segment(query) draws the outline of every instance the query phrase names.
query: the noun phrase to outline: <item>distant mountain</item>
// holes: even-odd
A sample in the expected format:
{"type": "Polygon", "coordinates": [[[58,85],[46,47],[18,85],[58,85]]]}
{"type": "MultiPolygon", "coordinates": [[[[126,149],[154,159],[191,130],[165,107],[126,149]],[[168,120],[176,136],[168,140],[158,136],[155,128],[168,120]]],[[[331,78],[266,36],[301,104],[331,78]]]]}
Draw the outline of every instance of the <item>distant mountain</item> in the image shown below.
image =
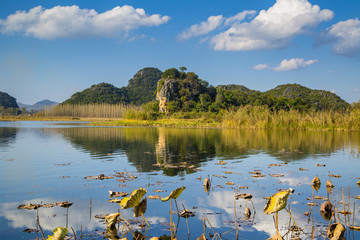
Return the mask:
{"type": "Polygon", "coordinates": [[[58,103],[47,99],[40,101],[32,105],[29,105],[18,102],[18,107],[19,105],[20,110],[24,107],[25,107],[27,111],[32,111],[30,110],[38,111],[44,108],[49,106],[53,106],[58,105],[58,103]]]}
{"type": "Polygon", "coordinates": [[[17,103],[15,98],[11,96],[7,93],[4,92],[0,92],[0,107],[1,105],[4,109],[9,108],[17,108],[19,107],[17,103]]]}

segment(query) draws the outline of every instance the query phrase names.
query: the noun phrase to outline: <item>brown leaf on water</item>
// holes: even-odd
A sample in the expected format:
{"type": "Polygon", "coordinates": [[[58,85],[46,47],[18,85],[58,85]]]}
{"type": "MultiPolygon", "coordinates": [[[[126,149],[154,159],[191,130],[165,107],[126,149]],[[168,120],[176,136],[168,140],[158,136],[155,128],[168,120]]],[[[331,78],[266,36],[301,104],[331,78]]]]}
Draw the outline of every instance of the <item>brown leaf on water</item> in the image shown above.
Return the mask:
{"type": "Polygon", "coordinates": [[[314,196],[314,199],[319,200],[328,200],[328,199],[322,196],[314,196]]]}
{"type": "Polygon", "coordinates": [[[309,206],[318,206],[318,204],[311,202],[306,204],[309,206]]]}
{"type": "Polygon", "coordinates": [[[267,175],[256,174],[254,175],[253,175],[250,177],[257,178],[261,178],[266,176],[267,175]]]}
{"type": "Polygon", "coordinates": [[[283,240],[282,236],[278,233],[272,236],[273,237],[266,239],[269,240],[283,240]]]}
{"type": "Polygon", "coordinates": [[[233,172],[229,171],[225,171],[225,174],[233,174],[233,172]]]}
{"type": "Polygon", "coordinates": [[[27,204],[26,205],[24,204],[20,205],[16,208],[21,209],[33,210],[33,209],[35,210],[41,207],[41,205],[39,204],[34,204],[31,203],[27,204]]]}
{"type": "Polygon", "coordinates": [[[220,161],[217,163],[214,164],[217,165],[226,165],[228,163],[224,161],[220,161]]]}
{"type": "Polygon", "coordinates": [[[236,201],[237,200],[241,198],[246,199],[251,199],[252,197],[252,195],[250,194],[243,193],[241,194],[236,195],[235,199],[236,197],[236,201]]]}
{"type": "Polygon", "coordinates": [[[97,176],[87,176],[83,178],[85,179],[89,179],[93,180],[91,179],[96,179],[101,180],[114,178],[110,176],[106,176],[103,174],[101,174],[97,176]]]}
{"type": "Polygon", "coordinates": [[[161,199],[162,197],[158,195],[151,195],[146,198],[150,199],[161,199]]]}
{"type": "Polygon", "coordinates": [[[251,215],[251,211],[249,207],[246,207],[244,213],[244,215],[246,219],[250,219],[251,215]]]}
{"type": "Polygon", "coordinates": [[[360,200],[360,195],[359,195],[354,198],[360,200]]]}
{"type": "Polygon", "coordinates": [[[34,232],[38,232],[40,230],[34,229],[30,229],[28,228],[22,231],[28,233],[34,232]]]}
{"type": "Polygon", "coordinates": [[[226,185],[234,185],[234,182],[232,182],[226,181],[226,185]]]}
{"type": "Polygon", "coordinates": [[[187,210],[189,209],[185,209],[179,212],[179,216],[185,218],[193,217],[195,216],[195,212],[191,211],[187,210]]]}
{"type": "Polygon", "coordinates": [[[239,186],[239,189],[248,189],[248,186],[239,186]]]}
{"type": "Polygon", "coordinates": [[[68,208],[69,207],[74,203],[66,201],[64,202],[57,202],[56,204],[60,206],[61,207],[68,208]]]}
{"type": "Polygon", "coordinates": [[[125,197],[130,193],[122,192],[108,191],[109,193],[109,198],[118,197],[125,197]]]}
{"type": "Polygon", "coordinates": [[[153,192],[167,192],[165,190],[155,189],[157,190],[153,190],[153,192]]]}
{"type": "Polygon", "coordinates": [[[352,212],[344,210],[340,211],[338,213],[346,215],[351,215],[352,213],[352,212]]]}
{"type": "Polygon", "coordinates": [[[345,231],[345,227],[340,223],[334,223],[330,225],[327,231],[327,235],[330,240],[338,240],[343,239],[343,236],[345,231]]]}
{"type": "Polygon", "coordinates": [[[210,190],[211,185],[210,180],[209,178],[205,178],[204,181],[204,190],[205,192],[209,192],[210,190]]]}
{"type": "Polygon", "coordinates": [[[360,226],[349,226],[349,229],[352,230],[360,231],[360,226]]]}
{"type": "Polygon", "coordinates": [[[339,175],[330,174],[329,177],[332,177],[339,178],[343,176],[339,175]]]}
{"type": "Polygon", "coordinates": [[[198,240],[207,240],[204,233],[198,238],[196,239],[198,240]]]}
{"type": "Polygon", "coordinates": [[[270,176],[278,178],[280,177],[284,177],[284,174],[269,174],[270,176]]]}
{"type": "Polygon", "coordinates": [[[248,173],[252,174],[261,175],[261,170],[255,170],[251,172],[248,173]]]}
{"type": "Polygon", "coordinates": [[[310,169],[299,168],[299,171],[308,171],[310,169]]]}
{"type": "Polygon", "coordinates": [[[53,207],[57,205],[56,203],[52,204],[42,204],[41,207],[45,208],[49,208],[53,207]]]}
{"type": "Polygon", "coordinates": [[[321,204],[320,208],[320,212],[331,213],[332,209],[332,205],[329,201],[325,201],[325,202],[321,204]]]}
{"type": "Polygon", "coordinates": [[[280,164],[270,164],[269,167],[273,167],[282,166],[280,164]]]}

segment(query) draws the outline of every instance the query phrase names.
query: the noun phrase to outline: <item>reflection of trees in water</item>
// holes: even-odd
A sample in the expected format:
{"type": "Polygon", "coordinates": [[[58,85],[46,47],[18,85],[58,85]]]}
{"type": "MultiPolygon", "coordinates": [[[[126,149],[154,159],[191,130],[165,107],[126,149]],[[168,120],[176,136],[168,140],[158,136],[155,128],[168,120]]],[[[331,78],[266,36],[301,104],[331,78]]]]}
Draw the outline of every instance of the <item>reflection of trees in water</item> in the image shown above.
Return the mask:
{"type": "Polygon", "coordinates": [[[16,135],[18,131],[18,129],[16,128],[11,128],[5,127],[7,128],[1,127],[0,130],[0,147],[8,147],[9,144],[15,141],[16,135]]]}
{"type": "MultiPolygon", "coordinates": [[[[116,153],[124,153],[140,172],[155,170],[153,164],[158,163],[168,165],[177,165],[185,162],[189,165],[200,166],[200,163],[216,157],[229,159],[234,158],[241,158],[261,152],[265,152],[280,160],[285,161],[301,160],[311,156],[322,155],[329,155],[336,151],[350,147],[354,153],[359,154],[360,135],[356,133],[332,132],[276,131],[254,130],[242,130],[226,129],[222,130],[210,129],[186,129],[164,128],[125,128],[75,127],[54,129],[54,131],[61,133],[65,138],[69,139],[76,148],[84,149],[94,156],[103,157],[116,153]]],[[[168,175],[176,175],[181,170],[174,168],[164,168],[164,173],[168,175]]]]}

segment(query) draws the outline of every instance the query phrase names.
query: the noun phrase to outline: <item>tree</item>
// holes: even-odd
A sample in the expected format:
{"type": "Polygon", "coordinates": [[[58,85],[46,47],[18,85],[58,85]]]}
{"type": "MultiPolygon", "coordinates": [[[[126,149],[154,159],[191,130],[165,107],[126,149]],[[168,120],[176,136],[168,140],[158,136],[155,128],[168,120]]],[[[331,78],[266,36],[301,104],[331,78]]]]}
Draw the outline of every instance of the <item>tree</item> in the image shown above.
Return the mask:
{"type": "Polygon", "coordinates": [[[187,69],[187,68],[183,66],[179,68],[181,72],[185,72],[187,69]]]}

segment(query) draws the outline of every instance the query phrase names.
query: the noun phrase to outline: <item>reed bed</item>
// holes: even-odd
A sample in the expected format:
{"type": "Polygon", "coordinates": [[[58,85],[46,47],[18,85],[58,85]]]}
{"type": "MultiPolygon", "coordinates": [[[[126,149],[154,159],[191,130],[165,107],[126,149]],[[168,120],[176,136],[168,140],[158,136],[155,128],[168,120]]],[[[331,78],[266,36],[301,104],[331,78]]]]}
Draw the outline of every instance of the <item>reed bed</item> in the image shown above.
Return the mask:
{"type": "Polygon", "coordinates": [[[126,112],[130,110],[136,111],[140,111],[141,108],[136,106],[131,105],[119,104],[61,104],[54,107],[47,108],[39,115],[43,115],[46,117],[61,117],[65,116],[68,117],[91,118],[123,118],[126,112]]]}
{"type": "Polygon", "coordinates": [[[276,129],[309,130],[333,130],[360,131],[360,109],[353,109],[346,111],[316,111],[300,112],[296,110],[271,112],[271,110],[266,107],[258,106],[245,106],[237,109],[228,111],[224,116],[222,122],[222,127],[227,128],[258,129],[276,129]]]}

